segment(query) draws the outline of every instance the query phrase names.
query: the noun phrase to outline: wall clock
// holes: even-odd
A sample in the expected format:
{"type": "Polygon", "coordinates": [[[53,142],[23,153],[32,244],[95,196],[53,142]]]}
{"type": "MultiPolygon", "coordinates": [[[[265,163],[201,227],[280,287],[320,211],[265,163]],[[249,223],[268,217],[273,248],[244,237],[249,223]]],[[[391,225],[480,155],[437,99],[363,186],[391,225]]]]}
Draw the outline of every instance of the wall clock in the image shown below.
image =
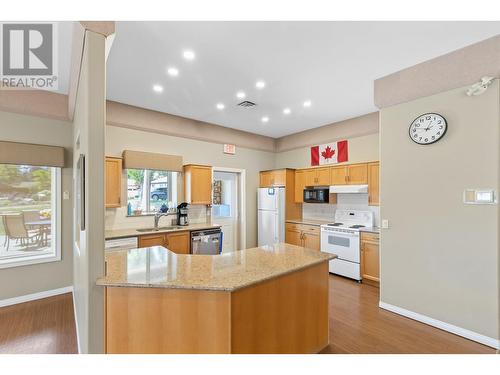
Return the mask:
{"type": "Polygon", "coordinates": [[[447,130],[447,123],[444,117],[436,113],[425,113],[413,120],[409,128],[409,137],[416,143],[422,145],[428,145],[436,142],[443,137],[447,130]]]}

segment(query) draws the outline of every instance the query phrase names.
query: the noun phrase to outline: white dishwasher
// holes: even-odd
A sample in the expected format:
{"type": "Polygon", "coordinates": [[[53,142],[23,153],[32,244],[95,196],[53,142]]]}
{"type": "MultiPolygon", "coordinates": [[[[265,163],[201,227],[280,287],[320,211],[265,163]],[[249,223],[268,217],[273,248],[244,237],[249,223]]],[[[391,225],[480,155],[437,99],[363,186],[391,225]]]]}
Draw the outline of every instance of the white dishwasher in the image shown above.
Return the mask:
{"type": "Polygon", "coordinates": [[[138,238],[136,237],[123,237],[125,238],[110,239],[105,241],[105,251],[124,250],[134,249],[138,247],[138,238]]]}

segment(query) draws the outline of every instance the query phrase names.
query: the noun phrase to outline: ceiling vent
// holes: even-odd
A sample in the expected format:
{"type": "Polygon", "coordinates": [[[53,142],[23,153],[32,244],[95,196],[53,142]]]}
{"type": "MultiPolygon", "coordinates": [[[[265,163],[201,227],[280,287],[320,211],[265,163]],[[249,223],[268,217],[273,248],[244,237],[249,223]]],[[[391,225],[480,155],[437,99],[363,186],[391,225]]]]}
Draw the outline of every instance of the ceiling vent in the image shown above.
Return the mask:
{"type": "Polygon", "coordinates": [[[239,102],[238,106],[245,107],[251,107],[256,106],[256,103],[249,101],[244,101],[240,103],[239,102]]]}

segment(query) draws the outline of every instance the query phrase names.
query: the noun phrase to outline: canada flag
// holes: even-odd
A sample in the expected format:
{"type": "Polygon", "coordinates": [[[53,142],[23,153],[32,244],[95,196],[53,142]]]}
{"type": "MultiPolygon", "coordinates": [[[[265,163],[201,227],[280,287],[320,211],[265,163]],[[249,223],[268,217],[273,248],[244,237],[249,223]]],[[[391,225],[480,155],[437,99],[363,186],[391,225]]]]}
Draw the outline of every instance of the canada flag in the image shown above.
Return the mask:
{"type": "Polygon", "coordinates": [[[311,165],[313,166],[329,164],[333,164],[348,161],[348,141],[346,140],[337,142],[331,143],[311,147],[311,165]]]}

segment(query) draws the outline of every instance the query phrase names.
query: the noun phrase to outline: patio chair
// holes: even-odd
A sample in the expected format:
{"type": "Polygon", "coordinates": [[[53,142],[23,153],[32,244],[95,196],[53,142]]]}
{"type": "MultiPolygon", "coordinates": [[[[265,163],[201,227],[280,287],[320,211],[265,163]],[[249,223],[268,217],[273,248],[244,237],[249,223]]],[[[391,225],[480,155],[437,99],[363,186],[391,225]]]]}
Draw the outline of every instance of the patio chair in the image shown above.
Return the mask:
{"type": "Polygon", "coordinates": [[[6,251],[8,251],[10,243],[10,240],[19,240],[22,246],[28,247],[29,245],[40,241],[40,230],[28,230],[25,226],[24,222],[24,218],[22,214],[16,215],[8,215],[4,216],[4,225],[7,237],[7,242],[6,251]]]}
{"type": "MultiPolygon", "coordinates": [[[[22,211],[22,214],[24,219],[24,223],[40,221],[40,211],[36,210],[24,210],[26,211],[22,211]]],[[[27,225],[25,226],[29,229],[36,229],[40,227],[39,225],[27,225]]]]}

